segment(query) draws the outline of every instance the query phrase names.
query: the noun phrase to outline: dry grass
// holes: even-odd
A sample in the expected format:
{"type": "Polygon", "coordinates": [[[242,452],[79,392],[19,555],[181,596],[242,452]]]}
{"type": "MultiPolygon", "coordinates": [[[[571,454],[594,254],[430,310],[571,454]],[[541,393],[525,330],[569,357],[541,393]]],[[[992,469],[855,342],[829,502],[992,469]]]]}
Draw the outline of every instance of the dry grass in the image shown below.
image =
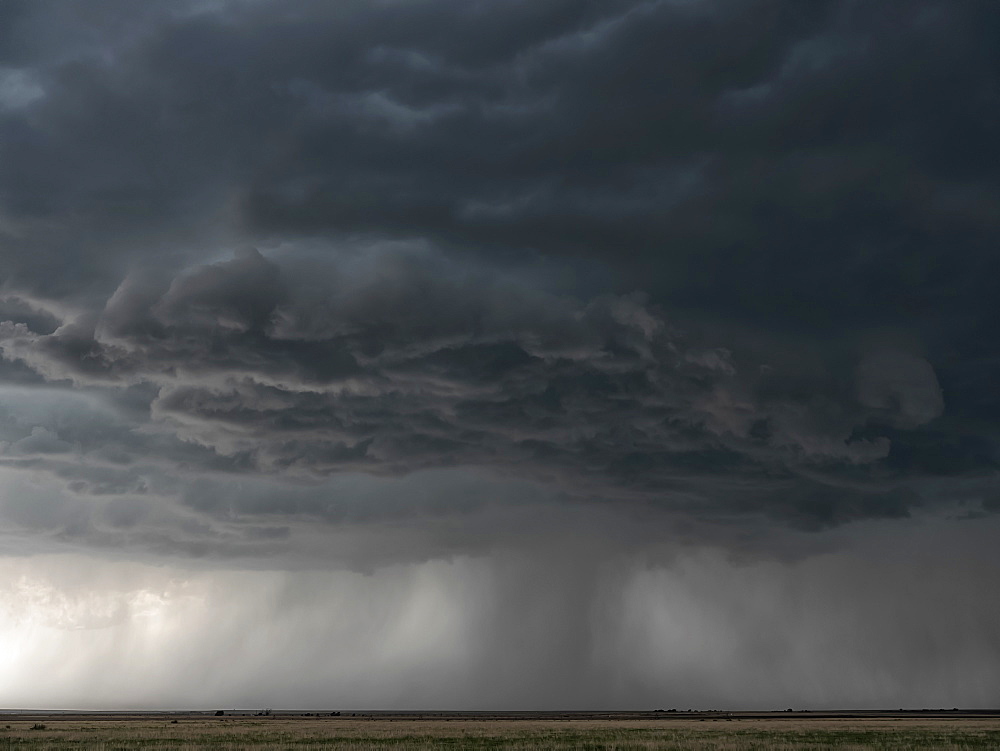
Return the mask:
{"type": "Polygon", "coordinates": [[[773,718],[736,720],[685,718],[653,719],[430,719],[394,718],[208,717],[187,715],[172,723],[169,717],[143,716],[109,719],[52,717],[12,718],[10,722],[0,717],[0,749],[99,749],[109,751],[140,749],[288,749],[307,748],[409,751],[432,749],[584,749],[592,751],[636,751],[650,749],[690,749],[696,751],[755,751],[763,749],[881,749],[885,751],[920,749],[968,750],[1000,748],[1000,719],[829,719],[773,718]],[[45,724],[45,729],[31,729],[35,724],[45,724]]]}

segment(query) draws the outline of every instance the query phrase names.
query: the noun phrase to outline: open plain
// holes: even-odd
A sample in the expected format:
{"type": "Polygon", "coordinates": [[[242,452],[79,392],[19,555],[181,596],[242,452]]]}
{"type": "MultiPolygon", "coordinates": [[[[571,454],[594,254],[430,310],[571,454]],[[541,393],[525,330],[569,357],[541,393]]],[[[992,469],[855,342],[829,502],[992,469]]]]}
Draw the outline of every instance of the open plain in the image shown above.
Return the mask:
{"type": "Polygon", "coordinates": [[[100,749],[104,751],[140,749],[389,749],[401,751],[432,749],[588,749],[610,751],[657,749],[689,749],[699,751],[747,751],[763,749],[880,749],[887,751],[919,749],[1000,749],[1000,713],[952,712],[856,712],[826,713],[772,712],[452,713],[278,713],[260,717],[251,712],[228,712],[220,718],[212,713],[6,713],[0,717],[0,749],[100,749]]]}

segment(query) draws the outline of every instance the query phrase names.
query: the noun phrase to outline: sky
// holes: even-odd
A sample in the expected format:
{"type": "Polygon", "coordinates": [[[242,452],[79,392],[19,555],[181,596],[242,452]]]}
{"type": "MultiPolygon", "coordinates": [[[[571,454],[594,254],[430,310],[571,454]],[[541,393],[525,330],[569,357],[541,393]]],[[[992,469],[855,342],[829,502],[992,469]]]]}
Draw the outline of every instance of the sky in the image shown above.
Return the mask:
{"type": "Polygon", "coordinates": [[[0,0],[0,707],[95,708],[540,709],[996,707],[1000,701],[1000,345],[1000,11],[992,0],[148,0],[0,0]]]}

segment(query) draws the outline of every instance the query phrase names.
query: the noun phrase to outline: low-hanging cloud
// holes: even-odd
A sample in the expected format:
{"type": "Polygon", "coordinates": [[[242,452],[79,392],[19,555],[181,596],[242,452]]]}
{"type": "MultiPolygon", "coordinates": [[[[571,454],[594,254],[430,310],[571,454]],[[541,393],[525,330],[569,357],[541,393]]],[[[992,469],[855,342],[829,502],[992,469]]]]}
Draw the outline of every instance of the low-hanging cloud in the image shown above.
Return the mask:
{"type": "MultiPolygon", "coordinates": [[[[859,361],[855,386],[826,373],[803,374],[769,362],[767,349],[736,360],[731,350],[689,337],[642,295],[602,295],[586,300],[551,293],[516,275],[466,267],[428,249],[391,247],[359,257],[344,253],[339,263],[286,254],[283,263],[250,249],[227,261],[191,268],[170,279],[130,275],[99,310],[84,310],[48,333],[35,332],[25,323],[4,323],[2,349],[5,359],[24,364],[48,381],[96,390],[109,400],[148,397],[149,422],[118,422],[119,463],[129,467],[159,444],[163,462],[188,469],[317,481],[341,473],[404,475],[421,470],[468,467],[537,481],[570,498],[648,504],[705,518],[749,513],[816,528],[871,516],[905,516],[920,499],[902,476],[881,469],[891,441],[853,435],[875,417],[910,428],[939,416],[944,407],[929,364],[889,352],[859,361]],[[809,377],[807,397],[779,392],[782,379],[809,377]]],[[[7,446],[9,465],[51,466],[70,476],[69,443],[50,427],[37,426],[7,446]]],[[[133,494],[144,482],[128,467],[100,483],[97,453],[108,451],[107,434],[96,445],[77,430],[75,458],[86,455],[70,488],[133,494]]]]}

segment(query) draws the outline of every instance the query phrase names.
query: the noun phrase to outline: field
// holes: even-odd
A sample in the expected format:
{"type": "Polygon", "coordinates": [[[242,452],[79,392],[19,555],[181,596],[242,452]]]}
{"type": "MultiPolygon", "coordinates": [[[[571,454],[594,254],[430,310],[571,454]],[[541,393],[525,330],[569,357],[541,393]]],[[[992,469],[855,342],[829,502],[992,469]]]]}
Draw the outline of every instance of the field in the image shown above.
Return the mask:
{"type": "Polygon", "coordinates": [[[401,751],[432,749],[582,749],[609,751],[660,749],[689,749],[699,751],[745,751],[769,749],[879,749],[889,751],[920,749],[1000,749],[1000,714],[847,713],[824,715],[801,713],[656,713],[503,714],[491,715],[426,713],[319,716],[281,714],[265,717],[240,714],[215,717],[212,713],[108,714],[0,714],[0,749],[98,749],[109,751],[140,749],[383,749],[401,751]]]}

